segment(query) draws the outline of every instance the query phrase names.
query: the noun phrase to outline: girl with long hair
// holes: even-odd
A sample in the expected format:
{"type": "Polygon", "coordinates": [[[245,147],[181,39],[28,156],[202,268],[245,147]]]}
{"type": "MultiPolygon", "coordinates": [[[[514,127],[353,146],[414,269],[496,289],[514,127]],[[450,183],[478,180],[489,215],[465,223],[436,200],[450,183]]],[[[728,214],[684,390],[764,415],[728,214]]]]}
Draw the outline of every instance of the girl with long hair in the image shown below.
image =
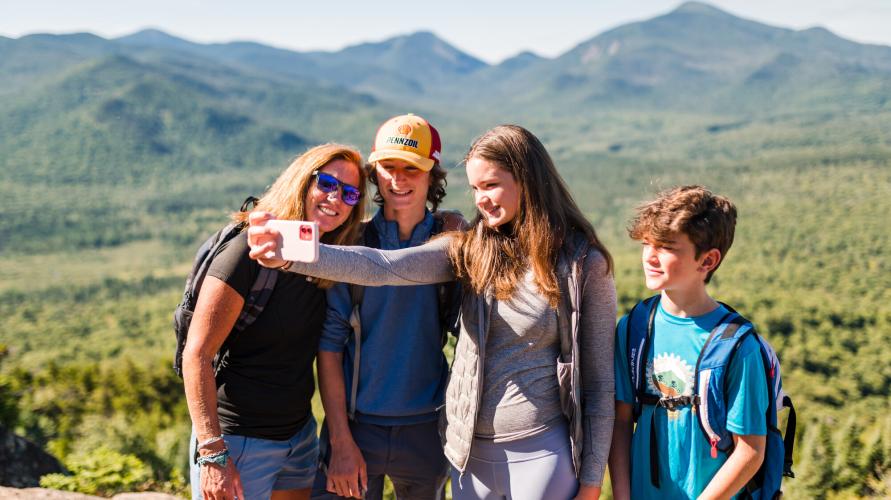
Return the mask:
{"type": "Polygon", "coordinates": [[[264,226],[271,215],[252,213],[249,237],[252,258],[269,267],[365,285],[410,285],[458,279],[464,284],[459,336],[441,420],[445,454],[453,466],[452,489],[454,499],[489,498],[535,499],[546,498],[598,498],[609,449],[614,413],[613,349],[616,302],[610,255],[576,204],[543,145],[532,133],[516,125],[502,125],[489,130],[475,141],[464,159],[478,214],[467,231],[449,233],[422,246],[389,252],[357,247],[323,246],[316,264],[292,263],[266,257],[275,247],[275,230],[264,226]]]}

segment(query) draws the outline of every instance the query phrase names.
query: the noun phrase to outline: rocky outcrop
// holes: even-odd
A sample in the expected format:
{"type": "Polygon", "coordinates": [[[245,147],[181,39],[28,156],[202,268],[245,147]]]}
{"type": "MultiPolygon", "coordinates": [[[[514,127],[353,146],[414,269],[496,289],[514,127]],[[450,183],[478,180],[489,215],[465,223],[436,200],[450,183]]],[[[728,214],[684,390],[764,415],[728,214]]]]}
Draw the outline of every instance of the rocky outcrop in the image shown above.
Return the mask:
{"type": "Polygon", "coordinates": [[[40,477],[48,473],[64,472],[63,468],[57,459],[45,452],[40,447],[29,441],[8,431],[5,427],[0,426],[0,485],[18,487],[17,488],[38,486],[40,477]]]}
{"type": "MultiPolygon", "coordinates": [[[[0,500],[11,499],[19,499],[23,500],[27,499],[54,500],[97,500],[101,498],[84,494],[37,488],[29,488],[23,489],[0,487],[0,500]]],[[[111,500],[183,500],[178,497],[160,493],[144,492],[146,493],[124,493],[113,496],[111,500]]]]}
{"type": "Polygon", "coordinates": [[[76,493],[67,492],[37,488],[27,488],[21,489],[4,487],[0,487],[0,499],[23,499],[60,500],[94,500],[100,498],[92,496],[76,493]]]}

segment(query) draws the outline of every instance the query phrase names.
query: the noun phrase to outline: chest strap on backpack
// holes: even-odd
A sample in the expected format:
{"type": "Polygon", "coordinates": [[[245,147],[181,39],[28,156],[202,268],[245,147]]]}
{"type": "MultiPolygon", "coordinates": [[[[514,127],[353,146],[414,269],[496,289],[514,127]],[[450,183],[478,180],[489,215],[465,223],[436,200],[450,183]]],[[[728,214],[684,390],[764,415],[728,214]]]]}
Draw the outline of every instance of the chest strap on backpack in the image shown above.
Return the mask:
{"type": "MultiPolygon", "coordinates": [[[[671,397],[661,397],[646,392],[646,368],[648,352],[651,345],[659,299],[658,294],[644,302],[647,306],[646,315],[646,335],[640,345],[639,357],[637,361],[637,378],[632,385],[635,391],[634,398],[634,421],[642,414],[642,406],[647,405],[665,408],[669,412],[677,411],[680,407],[689,406],[698,407],[702,403],[698,390],[693,390],[694,394],[671,397]]],[[[650,476],[652,485],[656,488],[660,488],[659,470],[660,471],[655,415],[655,408],[650,417],[650,430],[649,434],[650,454],[650,476]]],[[[700,358],[712,339],[730,317],[737,313],[728,312],[716,323],[700,353],[700,358]]],[[[631,344],[631,324],[637,305],[630,313],[626,323],[626,338],[629,343],[629,352],[631,344]]],[[[699,360],[697,360],[697,373],[699,365],[699,360]]]]}

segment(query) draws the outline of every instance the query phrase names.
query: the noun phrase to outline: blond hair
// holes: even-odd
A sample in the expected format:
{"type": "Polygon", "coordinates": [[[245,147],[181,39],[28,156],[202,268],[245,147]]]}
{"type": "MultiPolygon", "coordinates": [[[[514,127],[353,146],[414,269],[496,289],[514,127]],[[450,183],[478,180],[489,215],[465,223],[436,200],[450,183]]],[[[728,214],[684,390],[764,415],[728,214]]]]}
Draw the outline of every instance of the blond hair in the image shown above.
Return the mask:
{"type": "MultiPolygon", "coordinates": [[[[358,186],[364,197],[366,190],[366,176],[360,152],[353,147],[332,143],[312,147],[294,160],[260,198],[254,210],[269,212],[279,219],[290,220],[307,220],[306,198],[313,181],[313,172],[336,160],[343,160],[355,165],[360,180],[358,186]]],[[[320,241],[330,244],[342,245],[355,244],[361,223],[364,218],[364,203],[360,202],[351,208],[351,213],[345,222],[334,230],[323,235],[320,241]]],[[[232,219],[238,222],[247,222],[249,212],[237,212],[232,215],[232,219]]],[[[328,280],[319,280],[318,284],[319,288],[330,288],[334,283],[328,280]]]]}

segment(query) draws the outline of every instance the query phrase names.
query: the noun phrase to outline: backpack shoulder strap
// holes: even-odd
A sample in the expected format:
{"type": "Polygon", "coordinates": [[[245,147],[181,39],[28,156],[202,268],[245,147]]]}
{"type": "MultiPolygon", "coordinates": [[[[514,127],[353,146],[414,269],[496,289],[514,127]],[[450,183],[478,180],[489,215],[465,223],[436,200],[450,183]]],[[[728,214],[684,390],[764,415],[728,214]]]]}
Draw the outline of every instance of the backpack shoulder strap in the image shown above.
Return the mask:
{"type": "Polygon", "coordinates": [[[215,376],[218,372],[229,352],[229,348],[245,329],[251,325],[262,313],[274,290],[279,274],[279,270],[266,268],[261,266],[257,276],[246,298],[241,312],[231,332],[224,342],[216,356],[213,363],[215,376]]]}
{"type": "Polygon", "coordinates": [[[732,446],[732,439],[726,428],[726,394],[727,388],[726,367],[730,365],[745,337],[755,333],[751,322],[729,307],[724,306],[729,310],[714,327],[702,348],[696,364],[694,375],[694,395],[698,398],[699,409],[697,413],[701,429],[710,445],[712,457],[716,457],[718,450],[729,450],[732,446]]]}
{"type": "MultiPolygon", "coordinates": [[[[462,286],[458,279],[446,282],[437,283],[437,292],[439,320],[441,330],[441,344],[445,346],[449,333],[457,337],[459,330],[459,322],[462,292],[462,286]]],[[[460,212],[456,210],[438,210],[433,213],[433,226],[430,234],[430,238],[444,232],[462,230],[466,227],[466,222],[460,212]]]]}
{"type": "MultiPolygon", "coordinates": [[[[259,273],[246,298],[239,316],[229,334],[216,354],[212,363],[215,377],[221,367],[223,359],[228,356],[229,347],[240,332],[252,324],[262,312],[274,288],[278,275],[276,270],[260,267],[259,273]]],[[[191,293],[192,309],[197,301],[197,297],[211,263],[219,252],[222,246],[239,235],[247,226],[247,222],[231,222],[218,231],[203,244],[196,257],[196,263],[186,285],[187,293],[191,293]]],[[[247,196],[240,207],[240,212],[246,212],[257,205],[259,199],[253,196],[247,196]]],[[[181,371],[181,358],[178,350],[175,366],[179,374],[181,371]]]]}
{"type": "Polygon", "coordinates": [[[197,296],[200,290],[207,272],[214,258],[224,244],[236,236],[241,230],[243,226],[239,223],[232,222],[223,227],[206,240],[201,246],[196,254],[195,261],[193,265],[192,271],[187,280],[186,286],[186,290],[194,300],[197,300],[197,296]]]}
{"type": "MultiPolygon", "coordinates": [[[[352,306],[349,320],[354,336],[354,357],[349,399],[347,406],[347,413],[349,420],[355,420],[358,386],[360,370],[362,339],[361,308],[365,287],[357,284],[349,284],[351,302],[352,306]]],[[[374,248],[380,248],[380,239],[373,222],[369,220],[362,223],[360,227],[360,237],[357,244],[374,248]]]]}
{"type": "Polygon", "coordinates": [[[642,411],[643,400],[647,399],[647,403],[654,404],[649,399],[645,390],[646,382],[646,372],[647,354],[650,345],[655,317],[661,295],[656,295],[635,304],[628,316],[625,325],[626,355],[628,359],[629,372],[631,379],[631,386],[633,393],[633,418],[636,422],[642,411]]]}

